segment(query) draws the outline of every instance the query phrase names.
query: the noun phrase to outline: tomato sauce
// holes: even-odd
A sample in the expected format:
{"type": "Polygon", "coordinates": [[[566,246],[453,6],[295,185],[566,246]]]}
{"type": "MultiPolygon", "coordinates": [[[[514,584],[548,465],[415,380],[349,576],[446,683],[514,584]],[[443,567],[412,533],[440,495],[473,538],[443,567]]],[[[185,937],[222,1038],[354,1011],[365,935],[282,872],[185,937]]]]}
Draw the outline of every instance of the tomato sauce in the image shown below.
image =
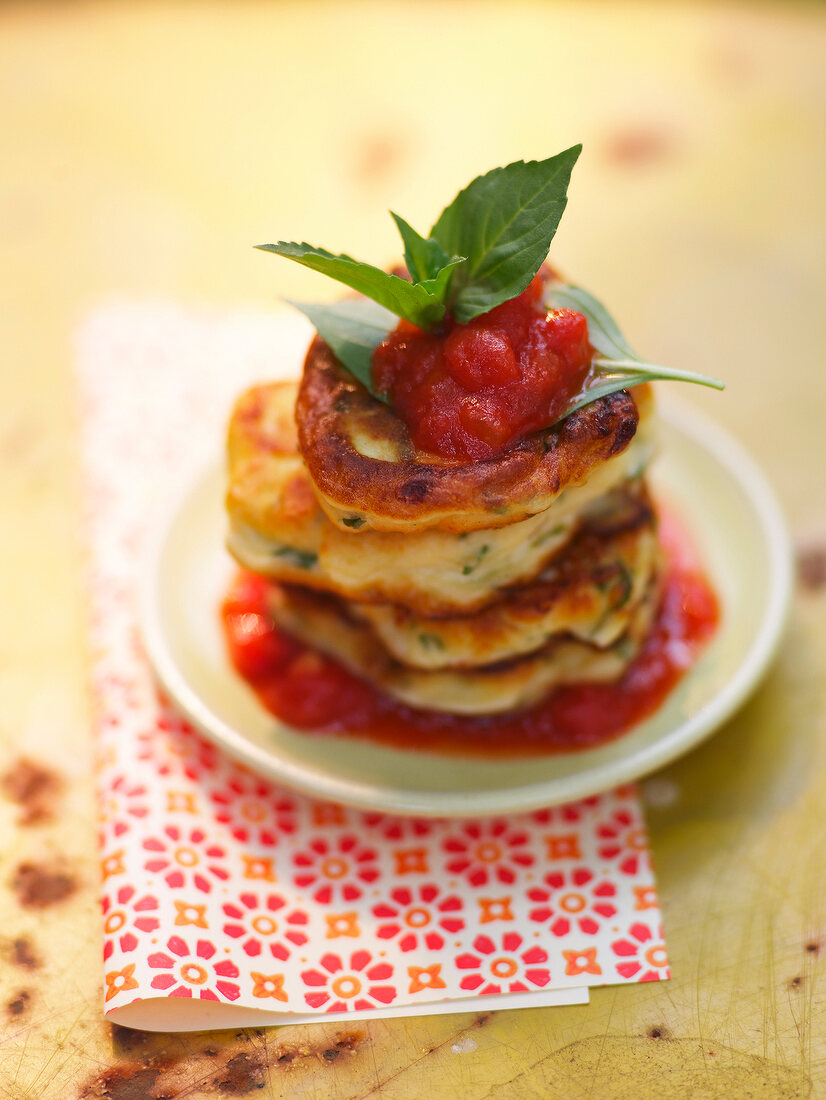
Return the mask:
{"type": "Polygon", "coordinates": [[[690,545],[676,523],[668,516],[661,518],[660,534],[668,559],[661,603],[652,631],[637,657],[617,683],[569,685],[555,689],[542,702],[518,712],[486,717],[459,716],[411,708],[382,694],[329,658],[279,632],[267,612],[267,591],[271,582],[247,572],[239,574],[222,607],[222,617],[229,654],[235,669],[249,684],[267,710],[288,724],[306,731],[366,737],[388,745],[457,754],[501,757],[557,753],[589,748],[616,738],[656,710],[695,660],[716,629],[719,618],[718,601],[690,545]]]}
{"type": "Polygon", "coordinates": [[[461,325],[448,317],[440,332],[425,332],[403,319],[373,353],[373,384],[379,392],[385,393],[406,425],[414,443],[423,451],[456,461],[476,461],[499,455],[523,437],[554,424],[572,396],[579,392],[590,367],[592,355],[585,316],[568,309],[547,311],[542,304],[543,280],[538,274],[522,294],[461,325]]]}

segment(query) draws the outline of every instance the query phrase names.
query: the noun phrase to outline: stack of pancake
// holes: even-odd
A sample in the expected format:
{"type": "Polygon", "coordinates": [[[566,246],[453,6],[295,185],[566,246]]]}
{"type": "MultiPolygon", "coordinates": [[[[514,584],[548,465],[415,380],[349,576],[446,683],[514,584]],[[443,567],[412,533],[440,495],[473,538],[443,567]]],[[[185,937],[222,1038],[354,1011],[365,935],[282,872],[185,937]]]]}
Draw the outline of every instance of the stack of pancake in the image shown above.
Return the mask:
{"type": "Polygon", "coordinates": [[[489,460],[458,464],[416,450],[402,421],[343,369],[320,339],[309,350],[302,382],[255,386],[238,400],[229,427],[228,547],[243,567],[273,580],[269,610],[281,629],[333,657],[384,692],[412,706],[462,714],[495,714],[528,706],[562,683],[617,680],[636,654],[651,624],[657,606],[659,562],[656,526],[643,475],[652,450],[651,395],[646,385],[603,398],[489,460]]]}

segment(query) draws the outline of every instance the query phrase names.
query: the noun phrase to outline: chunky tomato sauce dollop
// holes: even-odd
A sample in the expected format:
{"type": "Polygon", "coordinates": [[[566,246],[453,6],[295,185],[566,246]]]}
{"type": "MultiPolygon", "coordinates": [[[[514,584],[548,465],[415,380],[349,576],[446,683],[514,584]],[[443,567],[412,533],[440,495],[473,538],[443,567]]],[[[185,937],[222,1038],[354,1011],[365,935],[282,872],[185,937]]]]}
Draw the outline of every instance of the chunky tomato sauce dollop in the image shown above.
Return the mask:
{"type": "Polygon", "coordinates": [[[538,274],[522,294],[463,325],[448,319],[440,331],[428,333],[402,320],[373,354],[373,386],[387,394],[419,449],[455,461],[475,461],[493,457],[531,433],[554,424],[572,396],[579,391],[589,369],[592,356],[585,316],[567,308],[549,311],[542,306],[543,281],[538,274]]]}
{"type": "Polygon", "coordinates": [[[668,557],[662,600],[655,624],[640,653],[617,683],[571,685],[558,688],[537,705],[519,712],[496,716],[468,717],[414,709],[385,696],[329,658],[279,632],[267,612],[267,581],[250,573],[240,573],[224,603],[222,613],[226,641],[233,665],[273,715],[302,730],[366,737],[390,745],[466,755],[505,756],[555,753],[589,748],[615,738],[655,711],[694,661],[715,630],[719,617],[718,601],[688,541],[671,518],[662,518],[659,532],[668,557]]]}

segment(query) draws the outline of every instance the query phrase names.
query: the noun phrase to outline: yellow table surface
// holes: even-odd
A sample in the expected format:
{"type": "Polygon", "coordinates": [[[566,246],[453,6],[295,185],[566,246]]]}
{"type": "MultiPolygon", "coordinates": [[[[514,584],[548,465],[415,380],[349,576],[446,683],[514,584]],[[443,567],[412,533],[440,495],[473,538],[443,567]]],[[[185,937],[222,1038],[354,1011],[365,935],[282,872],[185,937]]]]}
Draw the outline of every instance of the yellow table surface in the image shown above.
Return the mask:
{"type": "Polygon", "coordinates": [[[6,4],[0,7],[0,975],[0,1098],[304,1097],[780,1097],[826,1095],[823,968],[826,964],[826,288],[826,9],[817,6],[511,3],[6,4]],[[609,301],[629,336],[653,360],[723,376],[725,395],[683,390],[755,452],[782,499],[802,565],[789,631],[777,662],[752,700],[712,740],[656,777],[648,810],[674,977],[667,983],[596,990],[588,1006],[175,1037],[115,1030],[102,1020],[92,749],[87,694],[77,425],[72,402],[72,333],[85,311],[108,296],[238,304],[334,293],[319,276],[250,249],[259,240],[304,238],[384,264],[397,255],[389,207],[423,228],[471,175],[512,159],[545,156],[581,139],[585,146],[552,256],[565,271],[609,301]]]}

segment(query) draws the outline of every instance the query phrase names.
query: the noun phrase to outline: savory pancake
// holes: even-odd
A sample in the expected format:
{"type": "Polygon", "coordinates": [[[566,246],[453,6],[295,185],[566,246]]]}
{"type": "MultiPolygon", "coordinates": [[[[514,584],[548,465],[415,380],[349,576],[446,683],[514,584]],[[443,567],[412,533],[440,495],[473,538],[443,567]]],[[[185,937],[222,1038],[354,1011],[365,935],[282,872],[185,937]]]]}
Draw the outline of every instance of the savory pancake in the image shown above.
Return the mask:
{"type": "Polygon", "coordinates": [[[254,387],[240,398],[231,417],[228,442],[229,472],[227,507],[231,523],[227,546],[241,564],[252,571],[287,583],[300,583],[358,601],[400,604],[418,615],[453,615],[473,612],[497,600],[500,588],[532,580],[571,537],[588,509],[616,496],[610,491],[644,467],[650,452],[650,441],[646,432],[639,432],[622,454],[594,468],[584,485],[570,487],[559,493],[552,508],[505,526],[456,534],[438,529],[406,533],[340,528],[333,524],[320,507],[308,473],[296,451],[294,419],[295,384],[275,383],[254,387]]]}
{"type": "Polygon", "coordinates": [[[573,533],[577,519],[570,515],[562,520],[532,517],[529,531],[516,531],[517,524],[504,530],[515,533],[502,540],[497,532],[473,532],[463,542],[443,532],[423,532],[419,537],[369,531],[357,538],[344,534],[325,518],[320,534],[312,523],[288,543],[266,538],[251,528],[233,521],[227,539],[227,547],[241,565],[263,576],[290,583],[299,583],[358,601],[399,604],[420,615],[453,615],[474,611],[496,600],[499,587],[530,579],[573,533]]]}
{"type": "Polygon", "coordinates": [[[350,670],[389,695],[414,707],[460,714],[492,714],[518,709],[536,702],[556,686],[567,683],[612,681],[618,679],[638,651],[652,623],[657,604],[657,587],[655,583],[637,604],[624,635],[604,650],[566,635],[557,635],[536,653],[511,661],[469,670],[425,670],[409,668],[392,658],[369,626],[349,618],[346,605],[334,598],[301,587],[275,588],[270,610],[279,628],[334,658],[350,670]]]}
{"type": "Polygon", "coordinates": [[[317,556],[322,530],[326,521],[298,452],[295,419],[296,383],[279,382],[251,387],[237,400],[230,419],[227,438],[228,482],[226,506],[233,528],[251,530],[295,552],[282,554],[285,565],[317,556]]]}
{"type": "Polygon", "coordinates": [[[624,525],[602,532],[586,527],[555,556],[537,579],[522,587],[507,590],[496,603],[475,614],[448,618],[424,618],[399,605],[349,603],[350,616],[368,623],[392,656],[404,664],[427,669],[483,666],[539,650],[554,635],[564,632],[603,649],[623,634],[656,573],[659,560],[656,521],[646,498],[640,498],[629,512],[624,525]]]}
{"type": "Polygon", "coordinates": [[[501,527],[549,509],[568,487],[585,485],[593,472],[611,465],[617,483],[636,473],[622,459],[650,402],[650,386],[616,393],[589,404],[554,426],[525,438],[494,459],[465,463],[452,462],[416,450],[401,419],[386,405],[375,398],[341,366],[323,340],[316,337],[308,351],[296,406],[299,446],[322,505],[333,522],[344,529],[413,532],[434,528],[454,533],[501,527]]]}

